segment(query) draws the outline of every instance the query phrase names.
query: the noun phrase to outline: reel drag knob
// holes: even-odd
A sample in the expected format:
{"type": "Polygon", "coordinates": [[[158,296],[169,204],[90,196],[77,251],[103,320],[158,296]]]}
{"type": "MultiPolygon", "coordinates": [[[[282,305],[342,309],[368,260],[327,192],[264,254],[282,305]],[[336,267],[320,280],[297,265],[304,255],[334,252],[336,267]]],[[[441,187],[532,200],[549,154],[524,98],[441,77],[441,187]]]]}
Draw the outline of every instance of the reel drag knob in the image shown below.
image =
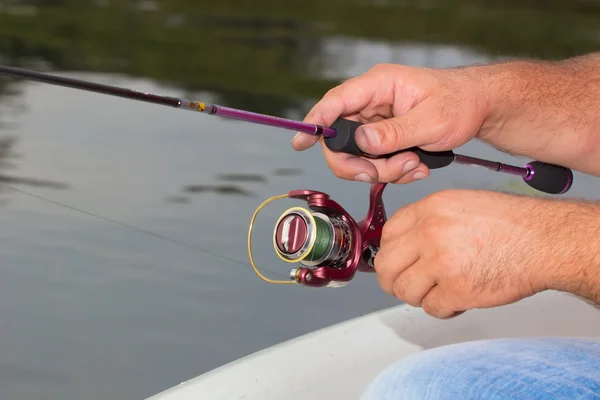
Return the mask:
{"type": "Polygon", "coordinates": [[[321,213],[313,212],[301,207],[294,207],[284,212],[275,224],[273,240],[276,253],[284,261],[290,263],[298,262],[309,267],[322,266],[326,265],[337,267],[341,266],[346,262],[352,243],[351,231],[346,222],[339,218],[321,213]]]}

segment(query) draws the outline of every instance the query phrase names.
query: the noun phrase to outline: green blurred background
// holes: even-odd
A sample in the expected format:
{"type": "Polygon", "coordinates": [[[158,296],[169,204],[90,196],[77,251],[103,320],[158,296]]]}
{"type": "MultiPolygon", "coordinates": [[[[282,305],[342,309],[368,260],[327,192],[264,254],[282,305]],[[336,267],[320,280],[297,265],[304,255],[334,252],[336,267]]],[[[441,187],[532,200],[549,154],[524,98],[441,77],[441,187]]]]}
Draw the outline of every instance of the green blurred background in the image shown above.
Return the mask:
{"type": "Polygon", "coordinates": [[[597,49],[600,32],[600,2],[591,0],[549,1],[522,0],[366,1],[307,0],[303,1],[231,0],[151,0],[133,1],[117,0],[4,1],[0,15],[0,51],[5,63],[26,66],[41,60],[57,71],[88,71],[125,74],[152,79],[192,90],[210,90],[219,93],[223,103],[281,114],[281,108],[293,99],[316,98],[338,82],[321,76],[322,66],[345,62],[346,54],[323,54],[323,43],[332,38],[367,40],[389,43],[411,43],[461,46],[492,56],[527,56],[554,59],[572,56],[597,49]]]}

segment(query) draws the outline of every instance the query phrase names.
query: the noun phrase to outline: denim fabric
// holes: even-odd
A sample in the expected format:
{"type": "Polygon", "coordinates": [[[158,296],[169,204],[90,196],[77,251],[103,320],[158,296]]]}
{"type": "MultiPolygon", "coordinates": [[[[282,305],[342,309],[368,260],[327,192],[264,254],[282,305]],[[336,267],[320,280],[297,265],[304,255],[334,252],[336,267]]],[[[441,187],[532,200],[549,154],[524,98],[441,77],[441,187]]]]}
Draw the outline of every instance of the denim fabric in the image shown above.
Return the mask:
{"type": "Polygon", "coordinates": [[[600,338],[550,338],[493,339],[455,344],[427,350],[407,357],[383,371],[365,391],[361,400],[443,400],[450,399],[469,400],[474,399],[501,400],[540,400],[544,399],[567,400],[600,399],[600,338]]]}

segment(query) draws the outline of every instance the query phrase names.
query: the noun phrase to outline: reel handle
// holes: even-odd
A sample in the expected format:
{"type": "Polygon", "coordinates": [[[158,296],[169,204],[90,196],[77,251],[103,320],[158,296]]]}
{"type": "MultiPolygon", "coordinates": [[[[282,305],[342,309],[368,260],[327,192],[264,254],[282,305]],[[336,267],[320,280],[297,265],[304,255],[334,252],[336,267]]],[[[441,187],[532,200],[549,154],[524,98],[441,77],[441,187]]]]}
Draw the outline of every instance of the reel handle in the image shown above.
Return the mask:
{"type": "Polygon", "coordinates": [[[375,159],[382,158],[389,158],[397,154],[410,151],[416,153],[419,157],[420,161],[431,169],[436,169],[445,167],[451,164],[454,160],[454,154],[452,151],[432,152],[425,151],[417,147],[414,147],[384,155],[375,156],[367,154],[360,150],[356,144],[355,139],[355,131],[362,123],[346,119],[340,117],[332,124],[331,128],[336,129],[337,135],[333,137],[327,137],[323,139],[330,150],[337,152],[342,152],[358,156],[363,156],[375,159]]]}

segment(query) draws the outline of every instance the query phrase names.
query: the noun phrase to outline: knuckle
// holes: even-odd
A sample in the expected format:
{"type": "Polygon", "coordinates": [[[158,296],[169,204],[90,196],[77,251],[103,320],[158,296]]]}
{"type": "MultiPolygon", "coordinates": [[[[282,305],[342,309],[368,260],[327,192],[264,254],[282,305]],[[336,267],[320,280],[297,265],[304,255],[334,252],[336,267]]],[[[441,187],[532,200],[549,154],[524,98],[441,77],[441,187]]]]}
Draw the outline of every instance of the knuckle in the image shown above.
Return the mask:
{"type": "Polygon", "coordinates": [[[421,299],[413,292],[411,292],[411,284],[410,279],[404,278],[402,279],[396,279],[393,285],[393,295],[400,300],[414,307],[420,307],[421,299]]]}
{"type": "Polygon", "coordinates": [[[404,142],[405,134],[405,129],[399,122],[394,119],[390,119],[382,121],[382,128],[379,133],[380,138],[380,142],[379,147],[385,151],[390,152],[397,150],[399,145],[404,142]]]}
{"type": "Polygon", "coordinates": [[[455,121],[447,117],[442,116],[437,118],[433,121],[432,121],[430,125],[432,134],[441,141],[449,134],[454,131],[455,121]]]}
{"type": "Polygon", "coordinates": [[[436,318],[439,314],[439,306],[430,300],[426,299],[422,302],[421,308],[428,314],[436,318]]]}
{"type": "Polygon", "coordinates": [[[369,69],[368,72],[378,74],[386,73],[392,68],[393,64],[387,63],[378,63],[369,69]]]}
{"type": "Polygon", "coordinates": [[[444,289],[451,293],[460,293],[463,287],[461,284],[462,278],[458,272],[454,262],[450,261],[454,256],[443,250],[438,252],[437,256],[433,262],[443,284],[444,289]]]}
{"type": "Polygon", "coordinates": [[[383,225],[381,236],[381,243],[385,243],[392,239],[395,235],[395,229],[393,221],[393,217],[387,221],[388,222],[383,225]]]}
{"type": "Polygon", "coordinates": [[[403,143],[406,137],[406,129],[405,125],[400,123],[397,119],[392,119],[388,120],[389,130],[390,135],[387,136],[388,146],[395,147],[403,143]]]}
{"type": "Polygon", "coordinates": [[[340,101],[343,89],[344,88],[340,85],[328,90],[322,98],[320,102],[319,102],[321,106],[325,106],[331,104],[331,103],[340,101]]]}
{"type": "Polygon", "coordinates": [[[383,279],[387,274],[387,266],[385,249],[381,249],[375,257],[373,261],[374,268],[378,276],[383,279]]]}
{"type": "Polygon", "coordinates": [[[446,310],[438,299],[427,296],[422,302],[421,306],[424,311],[428,314],[436,318],[440,319],[444,318],[448,315],[452,314],[452,311],[446,310]]]}
{"type": "Polygon", "coordinates": [[[442,223],[440,218],[432,215],[424,217],[421,221],[419,225],[421,235],[428,241],[434,241],[439,236],[444,224],[442,223]]]}
{"type": "Polygon", "coordinates": [[[377,279],[379,284],[383,290],[383,291],[392,296],[394,296],[393,283],[393,278],[391,274],[391,269],[387,268],[387,264],[385,260],[382,256],[378,254],[374,260],[374,267],[377,279]]]}
{"type": "Polygon", "coordinates": [[[392,215],[388,219],[383,226],[381,236],[381,243],[387,243],[397,238],[398,237],[398,233],[403,231],[406,221],[410,221],[415,218],[415,213],[414,204],[410,204],[401,208],[392,215]]]}

